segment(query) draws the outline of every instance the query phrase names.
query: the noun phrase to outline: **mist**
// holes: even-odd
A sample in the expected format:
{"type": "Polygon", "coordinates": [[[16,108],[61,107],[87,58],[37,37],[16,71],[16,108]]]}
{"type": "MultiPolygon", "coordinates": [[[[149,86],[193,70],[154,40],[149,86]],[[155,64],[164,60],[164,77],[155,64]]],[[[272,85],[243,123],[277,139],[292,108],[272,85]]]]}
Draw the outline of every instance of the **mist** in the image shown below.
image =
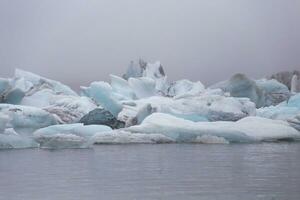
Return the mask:
{"type": "Polygon", "coordinates": [[[206,85],[229,78],[233,74],[239,72],[254,78],[262,77],[279,71],[300,69],[300,0],[228,0],[224,1],[206,0],[187,0],[183,1],[165,0],[154,0],[150,1],[136,0],[41,0],[0,0],[0,77],[7,77],[12,76],[15,68],[21,68],[57,80],[76,88],[96,80],[109,80],[109,74],[123,75],[131,60],[142,58],[150,62],[160,60],[170,80],[186,78],[193,80],[200,80],[206,85]]]}

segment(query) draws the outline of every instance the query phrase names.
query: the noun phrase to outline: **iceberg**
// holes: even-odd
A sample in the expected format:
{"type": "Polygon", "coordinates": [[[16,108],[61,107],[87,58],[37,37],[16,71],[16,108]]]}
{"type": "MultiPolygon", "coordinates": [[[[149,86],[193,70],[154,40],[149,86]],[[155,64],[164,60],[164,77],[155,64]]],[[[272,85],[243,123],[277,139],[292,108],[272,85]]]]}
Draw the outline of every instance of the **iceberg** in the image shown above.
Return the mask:
{"type": "Polygon", "coordinates": [[[113,130],[109,127],[101,125],[89,125],[85,126],[79,123],[77,124],[71,124],[55,125],[44,128],[38,130],[33,133],[33,138],[40,144],[40,148],[48,148],[52,149],[65,148],[88,148],[92,146],[94,142],[92,138],[96,133],[109,131],[113,130]]]}
{"type": "Polygon", "coordinates": [[[138,124],[147,116],[155,112],[164,113],[183,118],[188,120],[195,121],[236,121],[244,117],[249,116],[255,115],[256,110],[254,103],[245,98],[239,98],[229,97],[218,95],[211,94],[213,95],[204,95],[186,98],[175,99],[173,98],[159,96],[155,96],[151,97],[123,103],[123,110],[118,114],[118,120],[126,122],[126,126],[138,124]]]}
{"type": "Polygon", "coordinates": [[[28,106],[15,105],[7,104],[0,104],[0,113],[2,116],[4,115],[8,117],[5,127],[6,128],[12,128],[19,134],[30,134],[35,130],[45,127],[53,125],[58,124],[58,122],[57,118],[48,112],[39,108],[32,107],[28,106]]]}
{"type": "MultiPolygon", "coordinates": [[[[297,70],[293,71],[285,71],[274,74],[267,78],[270,79],[274,79],[287,86],[290,90],[292,89],[291,86],[292,80],[294,75],[297,75],[295,76],[300,77],[300,71],[297,70]]],[[[299,90],[298,92],[300,92],[299,90]]]]}
{"type": "Polygon", "coordinates": [[[288,88],[274,79],[268,80],[267,79],[255,80],[249,79],[246,75],[242,74],[236,74],[228,80],[216,84],[211,86],[210,88],[213,89],[219,88],[226,92],[230,93],[231,96],[236,97],[248,97],[251,101],[255,103],[257,108],[273,105],[276,105],[286,100],[290,97],[290,92],[288,88]]]}
{"type": "Polygon", "coordinates": [[[167,114],[159,113],[154,113],[145,119],[141,125],[129,127],[123,130],[131,133],[152,134],[162,134],[169,138],[178,142],[202,142],[207,141],[211,143],[212,138],[223,143],[229,142],[230,143],[271,141],[275,141],[288,139],[299,140],[300,138],[300,132],[293,128],[286,122],[278,120],[273,120],[257,117],[247,117],[235,122],[227,122],[223,121],[213,122],[194,122],[178,118],[167,114]],[[260,127],[256,128],[253,127],[260,127]]]}

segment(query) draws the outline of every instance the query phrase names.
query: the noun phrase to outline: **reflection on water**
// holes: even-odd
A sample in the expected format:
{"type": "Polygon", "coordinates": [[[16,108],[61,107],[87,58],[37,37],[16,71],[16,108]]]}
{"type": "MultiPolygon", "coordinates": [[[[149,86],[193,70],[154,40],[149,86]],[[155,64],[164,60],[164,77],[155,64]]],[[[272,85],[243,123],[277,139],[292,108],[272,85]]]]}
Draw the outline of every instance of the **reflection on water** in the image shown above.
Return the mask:
{"type": "Polygon", "coordinates": [[[269,143],[263,144],[208,145],[178,144],[148,145],[105,145],[97,146],[93,149],[79,150],[61,150],[53,151],[37,149],[17,150],[10,150],[0,151],[0,199],[11,200],[64,199],[62,200],[103,199],[203,199],[241,200],[254,199],[271,200],[275,199],[300,200],[300,143],[269,143]]]}

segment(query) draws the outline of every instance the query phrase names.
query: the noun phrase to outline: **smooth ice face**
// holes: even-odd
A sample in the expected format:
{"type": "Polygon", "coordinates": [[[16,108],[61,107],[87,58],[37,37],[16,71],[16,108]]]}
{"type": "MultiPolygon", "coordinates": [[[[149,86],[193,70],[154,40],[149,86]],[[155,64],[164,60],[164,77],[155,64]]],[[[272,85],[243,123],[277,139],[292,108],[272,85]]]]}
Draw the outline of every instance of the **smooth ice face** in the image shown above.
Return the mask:
{"type": "Polygon", "coordinates": [[[31,134],[34,130],[45,127],[53,125],[58,123],[58,121],[53,115],[46,111],[39,108],[32,107],[28,106],[24,106],[5,104],[0,104],[0,114],[8,116],[9,120],[6,124],[6,128],[14,128],[15,131],[19,134],[31,134]]]}
{"type": "Polygon", "coordinates": [[[54,149],[59,148],[86,148],[90,147],[93,143],[92,137],[97,133],[110,131],[113,130],[109,127],[101,125],[89,125],[85,126],[82,124],[65,124],[63,125],[57,125],[51,126],[37,130],[33,134],[34,139],[39,143],[41,148],[50,148],[54,149]]]}
{"type": "Polygon", "coordinates": [[[151,96],[155,96],[156,94],[156,83],[153,79],[144,77],[140,78],[130,78],[128,81],[128,82],[130,86],[134,91],[136,95],[139,99],[144,98],[150,97],[151,96]]]}
{"type": "Polygon", "coordinates": [[[117,117],[118,113],[122,110],[122,106],[116,96],[114,95],[112,87],[107,83],[105,82],[94,82],[88,87],[81,87],[82,95],[86,96],[92,99],[99,105],[110,112],[116,117],[117,117]]]}
{"type": "Polygon", "coordinates": [[[225,122],[221,121],[215,122],[194,122],[182,119],[167,114],[155,113],[145,119],[141,125],[133,126],[124,130],[132,133],[155,134],[162,134],[178,142],[194,142],[205,141],[205,139],[213,137],[224,142],[248,142],[271,141],[286,139],[300,139],[300,133],[285,122],[257,117],[248,117],[236,122],[225,122]],[[258,127],[260,128],[253,128],[258,127]]]}
{"type": "Polygon", "coordinates": [[[119,100],[130,100],[137,99],[136,95],[132,88],[130,87],[128,81],[120,77],[114,75],[110,75],[111,81],[111,85],[113,93],[117,96],[119,100]]]}

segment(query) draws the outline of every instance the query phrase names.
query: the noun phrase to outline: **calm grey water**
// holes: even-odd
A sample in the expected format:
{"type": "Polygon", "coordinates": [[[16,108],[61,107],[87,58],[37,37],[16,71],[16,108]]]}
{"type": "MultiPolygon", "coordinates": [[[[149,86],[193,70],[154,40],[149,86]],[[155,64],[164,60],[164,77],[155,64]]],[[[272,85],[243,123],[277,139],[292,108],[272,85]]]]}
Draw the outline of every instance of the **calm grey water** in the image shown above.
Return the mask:
{"type": "Polygon", "coordinates": [[[265,144],[207,145],[177,144],[149,145],[107,145],[97,146],[93,149],[54,150],[54,151],[38,149],[16,150],[10,150],[0,151],[0,200],[60,200],[129,199],[196,199],[249,200],[257,199],[268,200],[300,200],[300,143],[267,143],[265,144]]]}

